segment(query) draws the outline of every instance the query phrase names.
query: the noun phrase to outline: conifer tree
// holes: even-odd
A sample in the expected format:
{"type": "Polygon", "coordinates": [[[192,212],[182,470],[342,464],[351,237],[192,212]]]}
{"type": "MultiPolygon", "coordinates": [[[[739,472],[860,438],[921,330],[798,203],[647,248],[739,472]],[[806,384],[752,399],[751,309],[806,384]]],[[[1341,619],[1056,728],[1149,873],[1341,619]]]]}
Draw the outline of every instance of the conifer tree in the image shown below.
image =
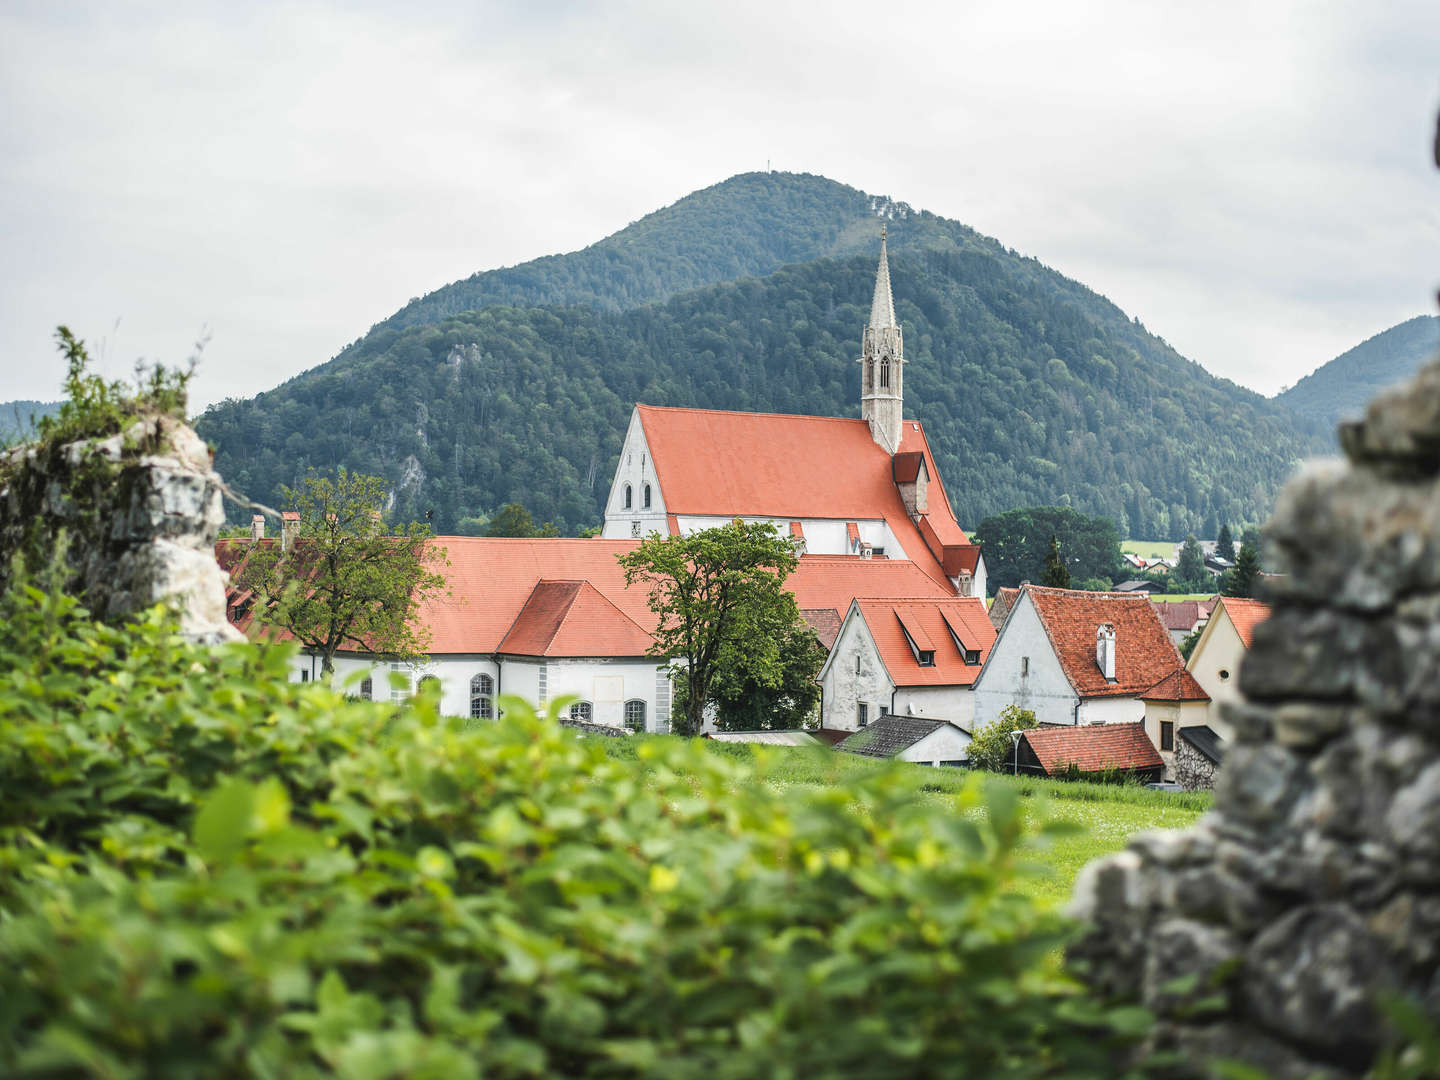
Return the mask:
{"type": "Polygon", "coordinates": [[[1259,559],[1254,547],[1247,542],[1240,547],[1234,568],[1228,573],[1225,591],[1226,596],[1238,598],[1248,598],[1253,597],[1260,569],[1259,559]]]}
{"type": "Polygon", "coordinates": [[[1205,591],[1210,585],[1209,576],[1204,563],[1204,554],[1197,539],[1191,533],[1182,546],[1177,566],[1174,572],[1174,576],[1186,590],[1193,592],[1205,591]]]}
{"type": "Polygon", "coordinates": [[[1219,530],[1215,552],[1217,556],[1233,563],[1236,558],[1236,551],[1233,538],[1233,534],[1228,524],[1222,524],[1219,530]]]}
{"type": "Polygon", "coordinates": [[[1060,554],[1060,546],[1056,535],[1052,533],[1049,543],[1049,549],[1042,578],[1042,584],[1047,587],[1069,589],[1071,582],[1071,577],[1060,554]]]}

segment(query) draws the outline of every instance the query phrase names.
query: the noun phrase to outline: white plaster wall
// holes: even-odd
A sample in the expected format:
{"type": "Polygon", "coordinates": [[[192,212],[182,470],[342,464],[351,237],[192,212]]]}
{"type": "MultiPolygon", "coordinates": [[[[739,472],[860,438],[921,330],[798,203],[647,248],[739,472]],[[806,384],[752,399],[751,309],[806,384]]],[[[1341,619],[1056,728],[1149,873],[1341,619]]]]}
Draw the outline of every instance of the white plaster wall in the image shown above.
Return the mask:
{"type": "Polygon", "coordinates": [[[959,761],[968,761],[968,748],[972,738],[953,727],[943,726],[897,755],[899,760],[920,764],[938,765],[942,762],[959,761]]]}
{"type": "MultiPolygon", "coordinates": [[[[796,520],[801,522],[808,554],[852,555],[858,553],[850,549],[846,520],[751,516],[739,515],[748,523],[768,523],[773,525],[781,535],[788,537],[790,533],[790,522],[796,520]]],[[[913,558],[901,545],[885,519],[856,521],[861,540],[882,549],[886,558],[909,560],[913,558]]],[[[677,515],[677,524],[682,534],[725,525],[734,520],[735,515],[677,515]]]]}
{"type": "Polygon", "coordinates": [[[1001,710],[1011,704],[1033,711],[1039,723],[1075,724],[1076,696],[1061,667],[1028,594],[1022,593],[1005,624],[974,686],[974,714],[972,731],[978,732],[998,720],[1001,710]],[[1022,660],[1029,658],[1028,675],[1022,676],[1022,660]]]}
{"type": "Polygon", "coordinates": [[[1220,730],[1219,705],[1240,702],[1238,673],[1246,651],[1238,633],[1222,605],[1218,605],[1206,630],[1187,664],[1187,669],[1211,698],[1209,726],[1224,738],[1229,738],[1229,732],[1220,730]],[[1221,672],[1228,672],[1228,678],[1222,678],[1221,672]]]}
{"type": "Polygon", "coordinates": [[[1091,698],[1080,702],[1076,721],[1080,724],[1102,723],[1107,724],[1140,722],[1145,716],[1145,705],[1140,699],[1133,697],[1091,698]]]}
{"type": "Polygon", "coordinates": [[[977,563],[972,591],[972,595],[983,599],[987,596],[988,582],[988,572],[982,555],[977,558],[977,563]]]}
{"type": "Polygon", "coordinates": [[[656,664],[652,661],[612,661],[601,659],[553,660],[547,662],[547,695],[550,700],[566,695],[575,695],[593,704],[592,722],[619,727],[624,725],[624,703],[635,698],[646,703],[646,729],[654,732],[656,723],[656,664]]]}
{"type": "Polygon", "coordinates": [[[1161,735],[1161,723],[1167,721],[1174,724],[1175,739],[1178,741],[1181,714],[1180,703],[1168,702],[1148,702],[1146,706],[1144,720],[1144,731],[1166,764],[1161,779],[1169,781],[1174,779],[1174,749],[1167,750],[1162,748],[1161,735]]]}
{"type": "Polygon", "coordinates": [[[895,691],[895,712],[930,719],[944,719],[966,730],[973,730],[975,700],[973,691],[969,687],[953,686],[901,687],[895,691]]]}
{"type": "Polygon", "coordinates": [[[822,727],[858,731],[858,703],[868,704],[868,718],[870,722],[879,716],[882,704],[888,711],[894,686],[881,663],[873,639],[857,608],[852,604],[821,674],[822,698],[822,727]]]}
{"type": "Polygon", "coordinates": [[[635,523],[639,523],[639,535],[643,537],[653,532],[668,536],[665,505],[638,411],[633,409],[630,422],[607,500],[601,536],[608,539],[633,538],[635,523]],[[627,483],[631,485],[633,498],[631,509],[624,508],[624,488],[627,483]],[[649,510],[644,507],[644,485],[651,484],[652,501],[649,510]]]}

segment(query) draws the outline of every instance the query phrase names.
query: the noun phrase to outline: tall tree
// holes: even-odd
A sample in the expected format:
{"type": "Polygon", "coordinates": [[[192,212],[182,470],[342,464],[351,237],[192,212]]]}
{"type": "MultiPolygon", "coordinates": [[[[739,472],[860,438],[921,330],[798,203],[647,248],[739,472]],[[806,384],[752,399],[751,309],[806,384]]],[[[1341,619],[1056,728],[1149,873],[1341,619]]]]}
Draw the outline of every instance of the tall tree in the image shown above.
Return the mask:
{"type": "Polygon", "coordinates": [[[446,580],[435,569],[445,563],[443,552],[429,544],[430,528],[414,522],[397,534],[388,534],[381,513],[387,494],[382,478],[349,473],[342,467],[333,478],[311,475],[296,489],[284,488],[285,501],[300,517],[282,541],[255,542],[237,571],[237,585],[255,591],[257,618],[261,625],[281,629],[321,657],[324,677],[331,677],[335,653],[343,646],[385,657],[412,659],[423,653],[429,639],[428,631],[413,621],[421,601],[444,588],[446,580]]]}
{"type": "Polygon", "coordinates": [[[1193,534],[1188,536],[1182,546],[1176,569],[1172,573],[1174,578],[1187,592],[1202,592],[1207,590],[1211,583],[1209,573],[1205,566],[1203,550],[1193,534]]]}
{"type": "Polygon", "coordinates": [[[782,683],[785,630],[801,622],[794,598],[782,585],[798,563],[793,547],[770,524],[736,522],[683,536],[651,536],[619,558],[629,585],[644,584],[650,588],[649,607],[660,617],[650,655],[671,660],[672,677],[681,684],[684,713],[671,727],[678,734],[696,735],[702,726],[705,708],[722,676],[726,685],[740,685],[747,679],[773,689],[782,683]]]}
{"type": "Polygon", "coordinates": [[[794,730],[806,727],[815,717],[822,689],[816,678],[828,655],[812,629],[799,619],[785,623],[790,613],[778,605],[774,613],[783,621],[773,631],[780,639],[778,679],[771,685],[761,681],[748,667],[720,674],[712,691],[716,726],[724,731],[794,730]]]}
{"type": "Polygon", "coordinates": [[[1254,547],[1245,542],[1241,547],[1237,555],[1234,568],[1228,573],[1224,594],[1231,597],[1242,598],[1249,598],[1254,596],[1260,570],[1259,557],[1254,547]]]}
{"type": "Polygon", "coordinates": [[[1236,558],[1236,551],[1233,539],[1233,534],[1228,523],[1220,525],[1215,552],[1217,556],[1233,563],[1236,558]]]}
{"type": "Polygon", "coordinates": [[[1049,548],[1041,581],[1044,586],[1065,589],[1070,588],[1071,576],[1061,555],[1060,545],[1056,535],[1052,532],[1049,542],[1049,548]]]}
{"type": "Polygon", "coordinates": [[[491,518],[485,531],[485,536],[496,537],[517,537],[521,538],[554,537],[559,535],[558,529],[553,522],[546,522],[540,526],[535,523],[529,510],[522,504],[514,502],[507,504],[491,518]]]}
{"type": "Polygon", "coordinates": [[[1055,538],[1067,557],[1066,571],[1081,579],[1116,578],[1122,571],[1119,537],[1114,524],[1109,518],[1085,515],[1068,506],[1022,508],[985,518],[974,531],[973,539],[981,545],[991,587],[1013,587],[1024,581],[1041,581],[1044,575],[1048,548],[1047,538],[1055,538]]]}

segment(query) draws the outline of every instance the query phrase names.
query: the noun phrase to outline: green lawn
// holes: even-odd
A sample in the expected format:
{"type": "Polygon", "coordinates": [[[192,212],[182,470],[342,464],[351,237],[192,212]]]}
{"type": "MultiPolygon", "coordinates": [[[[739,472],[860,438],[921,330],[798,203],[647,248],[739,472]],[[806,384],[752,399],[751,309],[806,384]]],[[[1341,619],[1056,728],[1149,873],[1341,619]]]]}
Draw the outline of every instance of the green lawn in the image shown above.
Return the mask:
{"type": "Polygon", "coordinates": [[[1122,540],[1120,544],[1122,553],[1131,553],[1147,559],[1172,557],[1175,551],[1176,542],[1164,540],[1122,540]]]}
{"type": "MultiPolygon", "coordinates": [[[[1068,899],[1080,866],[1096,856],[1121,849],[1132,835],[1155,828],[1186,828],[1211,806],[1211,794],[1155,792],[1140,786],[1095,784],[981,773],[983,783],[1015,786],[1032,821],[1061,820],[1080,827],[1073,833],[1051,838],[1036,849],[1028,891],[1040,902],[1062,904],[1068,899]]],[[[949,807],[960,813],[978,813],[982,810],[960,809],[959,793],[977,775],[965,769],[941,769],[897,763],[893,764],[826,749],[798,749],[706,742],[709,751],[752,763],[760,780],[778,788],[836,786],[867,771],[896,767],[912,787],[916,799],[933,800],[939,813],[949,807]]],[[[637,750],[642,741],[670,736],[648,736],[602,740],[610,756],[638,761],[637,750]]]]}

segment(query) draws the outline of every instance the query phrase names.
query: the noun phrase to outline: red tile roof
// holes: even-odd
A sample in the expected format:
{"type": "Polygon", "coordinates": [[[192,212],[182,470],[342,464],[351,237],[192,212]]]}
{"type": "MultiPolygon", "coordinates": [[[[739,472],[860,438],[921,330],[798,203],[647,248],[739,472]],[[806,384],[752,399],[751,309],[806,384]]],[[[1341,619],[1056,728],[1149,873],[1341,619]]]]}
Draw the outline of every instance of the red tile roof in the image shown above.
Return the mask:
{"type": "Polygon", "coordinates": [[[786,587],[794,594],[800,609],[831,609],[842,616],[856,597],[906,597],[945,598],[954,596],[954,589],[938,582],[915,563],[905,560],[875,559],[867,560],[854,556],[807,555],[800,558],[797,568],[786,581],[786,587]]]}
{"type": "Polygon", "coordinates": [[[1209,701],[1210,697],[1188,671],[1180,670],[1163,679],[1141,695],[1142,700],[1166,702],[1197,701],[1209,701]]]}
{"type": "Polygon", "coordinates": [[[537,583],[496,651],[503,654],[554,657],[639,657],[645,655],[653,640],[650,634],[622,612],[587,581],[542,581],[537,583]]]}
{"type": "Polygon", "coordinates": [[[1053,775],[1064,771],[1073,763],[1081,772],[1097,772],[1109,769],[1133,770],[1163,768],[1164,762],[1146,734],[1142,722],[1070,727],[1049,727],[1026,730],[1024,738],[1047,773],[1053,775]]]}
{"type": "Polygon", "coordinates": [[[998,632],[1020,594],[1019,588],[999,587],[989,609],[989,619],[998,632]]]}
{"type": "Polygon", "coordinates": [[[1153,600],[1157,613],[1168,630],[1190,632],[1202,616],[1200,603],[1194,600],[1165,602],[1153,600]]]}
{"type": "Polygon", "coordinates": [[[830,607],[820,609],[800,609],[800,616],[811,628],[827,651],[832,650],[843,620],[838,611],[830,607]]]}
{"type": "MultiPolygon", "coordinates": [[[[943,577],[941,552],[926,559],[929,546],[907,514],[894,479],[894,461],[872,438],[868,423],[858,419],[694,409],[636,405],[669,513],[771,517],[788,520],[810,518],[851,521],[884,519],[910,558],[921,562],[932,576],[943,577]],[[698,446],[715,452],[695,453],[698,446]]],[[[939,545],[969,545],[968,539],[956,521],[920,423],[907,419],[903,422],[900,455],[921,455],[931,481],[927,490],[928,520],[939,545]]]]}
{"type": "Polygon", "coordinates": [[[902,452],[896,454],[892,460],[892,472],[893,478],[896,482],[911,483],[915,482],[925,461],[924,454],[917,452],[902,452]]]}
{"type": "Polygon", "coordinates": [[[1248,649],[1252,646],[1254,627],[1269,618],[1270,606],[1258,600],[1223,597],[1220,601],[1235,626],[1244,646],[1248,649]]]}
{"type": "Polygon", "coordinates": [[[1022,589],[1031,599],[1067,677],[1079,697],[1138,696],[1185,665],[1150,601],[1144,595],[1088,592],[1023,585],[1022,589]],[[1116,646],[1115,682],[1106,682],[1096,659],[1097,628],[1106,622],[1114,627],[1116,646]]]}
{"type": "Polygon", "coordinates": [[[979,598],[950,597],[943,599],[922,598],[886,599],[857,598],[855,602],[874,640],[886,671],[897,686],[972,685],[997,637],[979,598]],[[915,641],[918,649],[934,652],[934,665],[922,667],[907,641],[904,627],[917,634],[928,644],[915,641]],[[952,636],[952,625],[964,646],[979,651],[978,663],[967,665],[952,636]]]}

